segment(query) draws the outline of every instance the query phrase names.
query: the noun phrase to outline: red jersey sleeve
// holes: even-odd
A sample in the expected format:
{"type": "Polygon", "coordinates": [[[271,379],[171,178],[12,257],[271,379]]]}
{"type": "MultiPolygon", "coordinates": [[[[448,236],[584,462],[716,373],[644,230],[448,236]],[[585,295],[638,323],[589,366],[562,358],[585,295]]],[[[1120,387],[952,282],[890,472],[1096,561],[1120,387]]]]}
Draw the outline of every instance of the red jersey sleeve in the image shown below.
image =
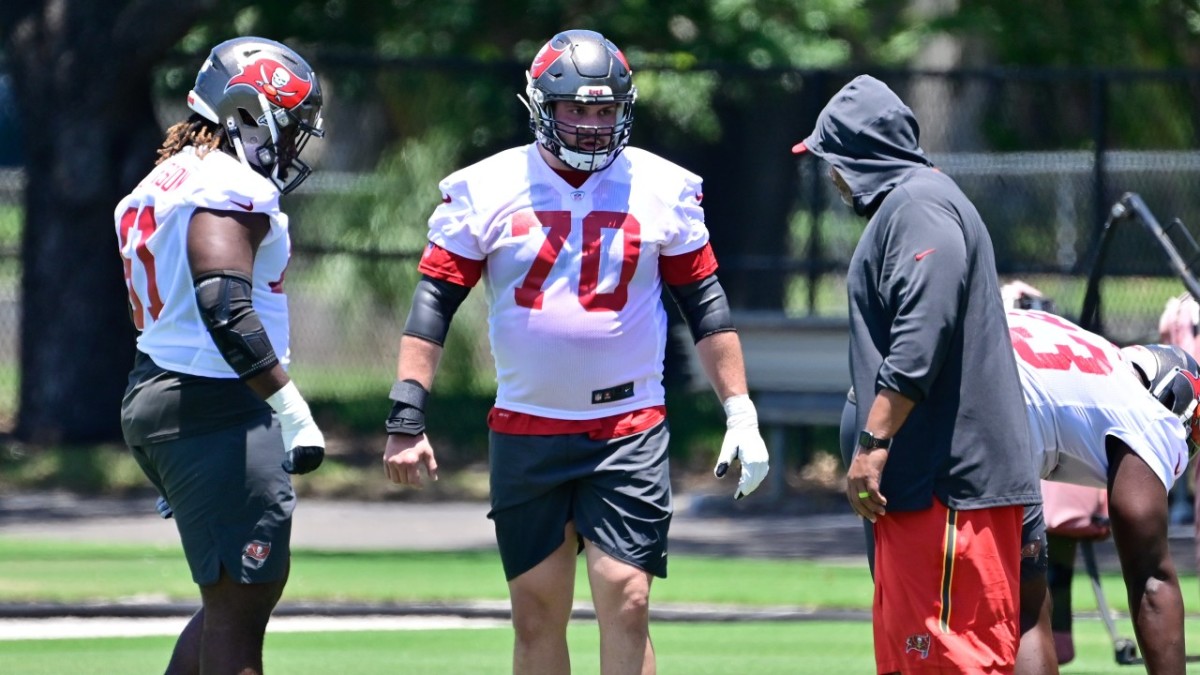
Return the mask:
{"type": "Polygon", "coordinates": [[[716,258],[710,244],[706,244],[700,248],[687,253],[671,256],[661,256],[659,260],[660,272],[664,282],[669,285],[676,286],[696,282],[714,274],[718,267],[716,258]]]}
{"type": "Polygon", "coordinates": [[[477,284],[482,275],[485,260],[476,260],[458,255],[430,242],[422,255],[418,268],[421,273],[430,277],[468,287],[472,287],[477,284]]]}

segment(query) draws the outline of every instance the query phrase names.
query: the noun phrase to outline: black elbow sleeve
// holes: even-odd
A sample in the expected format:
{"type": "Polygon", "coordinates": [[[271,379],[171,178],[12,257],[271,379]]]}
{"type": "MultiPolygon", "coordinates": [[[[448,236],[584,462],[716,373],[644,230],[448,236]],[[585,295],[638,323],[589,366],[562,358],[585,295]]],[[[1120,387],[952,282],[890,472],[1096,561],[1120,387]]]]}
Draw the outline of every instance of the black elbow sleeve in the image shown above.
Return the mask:
{"type": "Polygon", "coordinates": [[[715,333],[736,330],[731,319],[727,297],[715,274],[711,275],[699,281],[677,286],[668,286],[669,291],[681,310],[695,342],[715,333]]]}
{"type": "Polygon", "coordinates": [[[438,345],[443,345],[453,316],[470,291],[469,287],[424,275],[418,283],[414,292],[412,303],[405,325],[404,334],[420,338],[438,345]]]}
{"type": "Polygon", "coordinates": [[[261,373],[279,362],[263,326],[252,305],[252,280],[239,272],[218,271],[195,278],[194,289],[200,316],[216,346],[228,364],[240,378],[245,379],[261,373]]]}

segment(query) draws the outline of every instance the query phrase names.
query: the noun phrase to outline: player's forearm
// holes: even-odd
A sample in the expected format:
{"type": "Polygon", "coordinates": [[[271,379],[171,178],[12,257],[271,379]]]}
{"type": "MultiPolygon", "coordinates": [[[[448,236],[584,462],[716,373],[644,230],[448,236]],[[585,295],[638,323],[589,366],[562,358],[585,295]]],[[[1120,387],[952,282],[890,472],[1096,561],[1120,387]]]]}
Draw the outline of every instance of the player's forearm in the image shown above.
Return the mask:
{"type": "Polygon", "coordinates": [[[399,355],[397,367],[397,381],[412,380],[417,382],[428,391],[432,388],[433,382],[443,349],[441,346],[420,338],[406,335],[401,338],[399,355]]]}
{"type": "Polygon", "coordinates": [[[725,402],[729,397],[748,393],[742,349],[737,333],[732,331],[726,331],[712,334],[700,340],[695,346],[703,368],[719,399],[725,402]]]}
{"type": "Polygon", "coordinates": [[[277,362],[274,366],[258,374],[246,379],[245,383],[257,394],[265,400],[285,386],[291,380],[287,374],[277,362]]]}
{"type": "MultiPolygon", "coordinates": [[[[394,404],[385,423],[385,428],[390,436],[398,435],[409,437],[409,442],[425,433],[425,406],[442,350],[440,345],[419,337],[405,335],[401,338],[396,380],[388,396],[394,404]]],[[[386,457],[400,452],[394,439],[388,438],[389,453],[386,457]]]]}
{"type": "Polygon", "coordinates": [[[914,401],[893,390],[884,388],[877,394],[871,405],[867,419],[865,429],[880,438],[893,438],[903,425],[915,406],[914,401]]]}

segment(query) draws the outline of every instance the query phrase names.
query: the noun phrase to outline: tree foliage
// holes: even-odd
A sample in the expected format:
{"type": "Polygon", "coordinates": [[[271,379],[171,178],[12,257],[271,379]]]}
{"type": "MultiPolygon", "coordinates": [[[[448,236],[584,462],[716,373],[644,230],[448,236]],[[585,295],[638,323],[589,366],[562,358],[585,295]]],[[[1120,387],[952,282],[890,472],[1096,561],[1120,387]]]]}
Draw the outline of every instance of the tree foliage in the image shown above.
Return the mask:
{"type": "MultiPolygon", "coordinates": [[[[958,11],[931,22],[929,32],[956,35],[983,45],[977,65],[1066,70],[1097,69],[1111,74],[1095,80],[1091,88],[1046,90],[1045,100],[1053,101],[1054,120],[1065,137],[1078,136],[1083,140],[1096,123],[1087,111],[1096,109],[1096,96],[1103,96],[1106,113],[1108,147],[1131,149],[1166,149],[1193,146],[1200,137],[1200,78],[1194,73],[1200,62],[1200,4],[1193,0],[1110,0],[1102,3],[1085,0],[974,0],[963,3],[958,11]],[[1122,71],[1163,71],[1159,80],[1133,84],[1120,77],[1122,71]]],[[[1008,142],[1025,147],[1037,147],[1049,134],[1030,117],[1024,120],[1024,131],[1011,135],[1008,142]]]]}
{"type": "Polygon", "coordinates": [[[958,11],[935,22],[933,30],[982,39],[988,46],[992,63],[1007,66],[1143,68],[1197,67],[1200,63],[1200,5],[1193,0],[1108,0],[1101,2],[1082,0],[973,0],[962,3],[958,11]]]}

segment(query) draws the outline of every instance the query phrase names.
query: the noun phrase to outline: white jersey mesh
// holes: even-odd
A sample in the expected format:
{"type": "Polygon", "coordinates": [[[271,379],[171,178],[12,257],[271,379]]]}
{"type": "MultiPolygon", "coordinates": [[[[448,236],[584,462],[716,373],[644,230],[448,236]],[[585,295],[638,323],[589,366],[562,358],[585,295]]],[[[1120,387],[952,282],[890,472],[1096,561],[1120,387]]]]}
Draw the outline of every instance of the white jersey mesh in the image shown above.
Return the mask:
{"type": "Polygon", "coordinates": [[[258,249],[254,264],[252,302],[280,361],[286,368],[289,357],[288,308],[282,284],[290,253],[287,216],[279,211],[279,191],[272,183],[225,153],[213,151],[201,158],[189,147],[154,169],[116,208],[114,216],[132,312],[139,330],[138,349],[150,356],[159,367],[182,373],[217,378],[237,377],[216,347],[202,321],[196,303],[187,253],[187,233],[192,215],[197,208],[262,213],[270,219],[270,231],[258,249]]]}

